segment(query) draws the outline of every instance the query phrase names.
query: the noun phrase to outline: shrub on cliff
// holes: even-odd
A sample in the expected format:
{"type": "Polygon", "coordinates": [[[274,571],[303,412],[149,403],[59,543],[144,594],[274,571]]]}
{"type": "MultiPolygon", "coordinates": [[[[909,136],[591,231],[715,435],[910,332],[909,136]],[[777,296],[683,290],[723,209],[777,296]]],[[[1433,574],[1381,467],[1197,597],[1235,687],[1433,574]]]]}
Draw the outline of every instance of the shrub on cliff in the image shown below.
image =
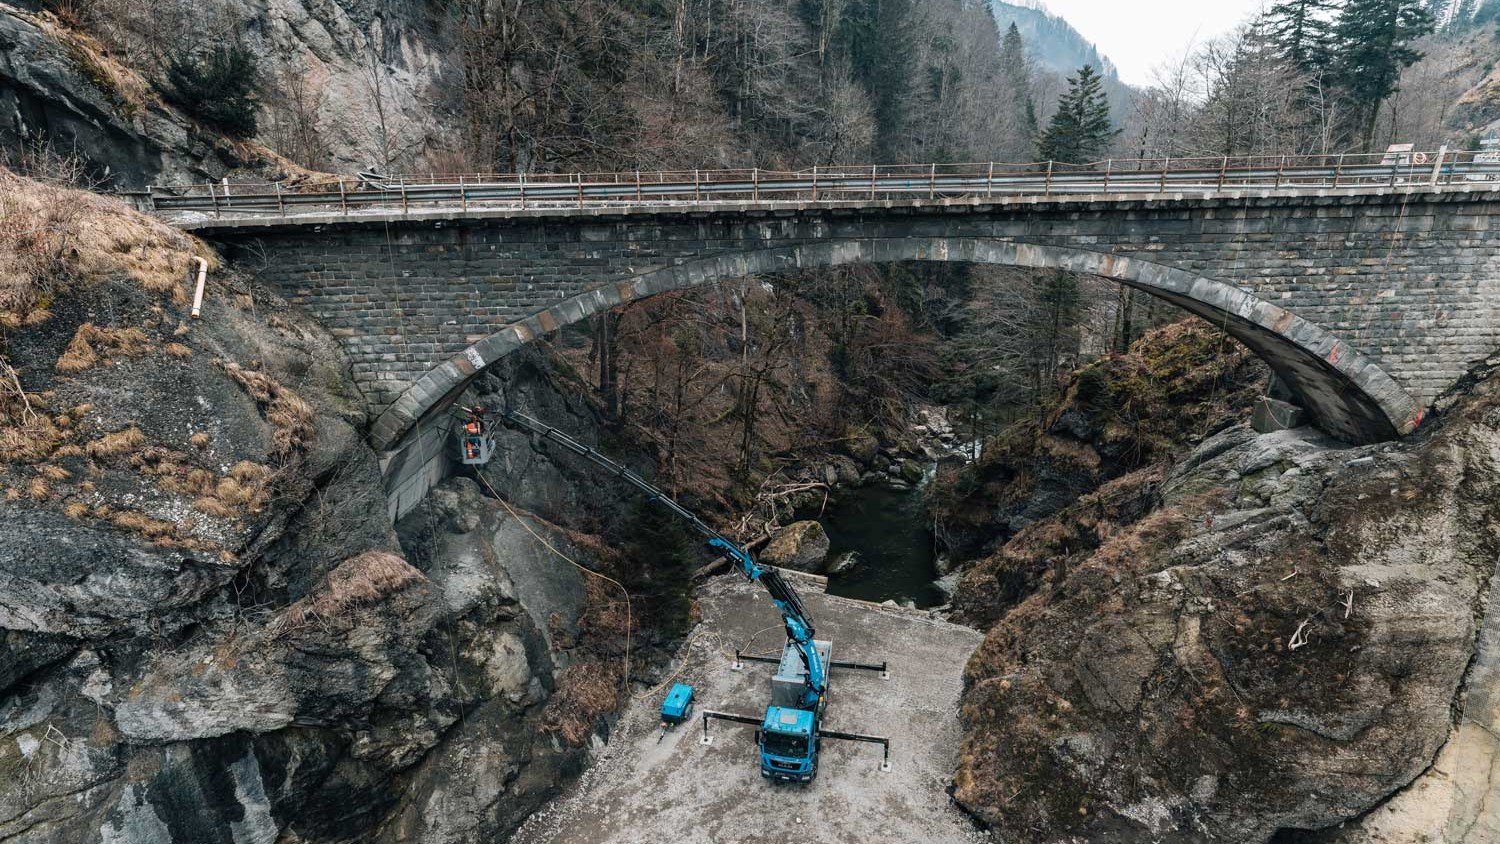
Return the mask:
{"type": "Polygon", "coordinates": [[[634,599],[638,616],[638,626],[654,628],[670,638],[682,635],[690,625],[692,576],[701,560],[698,544],[688,533],[681,519],[657,503],[643,499],[638,502],[627,531],[625,573],[622,578],[634,599]]]}
{"type": "Polygon", "coordinates": [[[205,53],[176,56],[169,60],[161,87],[163,94],[189,114],[233,137],[244,138],[253,136],[257,130],[257,101],[254,94],[258,71],[256,57],[245,46],[217,46],[205,53]]]}
{"type": "Polygon", "coordinates": [[[1043,412],[987,443],[981,458],[972,465],[942,472],[928,496],[944,542],[960,557],[993,551],[1027,525],[1054,514],[1113,478],[1173,457],[1191,444],[1246,416],[1265,379],[1265,367],[1247,349],[1206,324],[1194,320],[1171,324],[1144,334],[1126,354],[1112,354],[1075,372],[1062,397],[1043,412]]]}

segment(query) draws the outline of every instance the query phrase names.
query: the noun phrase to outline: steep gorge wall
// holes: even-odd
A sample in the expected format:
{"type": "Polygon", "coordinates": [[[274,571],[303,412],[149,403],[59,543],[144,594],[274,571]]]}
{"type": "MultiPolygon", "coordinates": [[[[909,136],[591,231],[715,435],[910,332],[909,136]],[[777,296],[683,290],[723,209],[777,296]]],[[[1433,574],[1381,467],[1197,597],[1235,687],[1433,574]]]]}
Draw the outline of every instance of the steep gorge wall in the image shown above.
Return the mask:
{"type": "Polygon", "coordinates": [[[215,181],[230,175],[253,171],[281,179],[297,176],[299,169],[266,147],[253,142],[228,140],[163,102],[137,70],[110,56],[99,42],[63,25],[53,16],[0,1],[0,160],[15,163],[38,157],[74,158],[87,169],[87,179],[112,189],[141,189],[152,184],[215,181]]]}
{"type": "Polygon", "coordinates": [[[187,318],[184,272],[194,244],[113,204],[38,188],[6,175],[6,188],[46,196],[84,211],[68,223],[156,237],[113,253],[139,257],[160,275],[102,272],[92,236],[72,241],[80,251],[62,265],[69,279],[23,312],[2,311],[4,361],[26,392],[0,387],[0,838],[44,844],[71,842],[471,842],[501,838],[581,766],[590,737],[605,726],[616,697],[585,686],[567,669],[580,662],[613,667],[621,635],[611,604],[547,546],[597,566],[586,536],[509,513],[467,481],[453,481],[397,531],[388,518],[376,457],[365,444],[363,406],[334,339],[306,317],[232,272],[215,269],[202,321],[187,318]]]}
{"type": "MultiPolygon", "coordinates": [[[[956,799],[1004,835],[1047,841],[1163,840],[1309,841],[1383,844],[1480,840],[1497,822],[1492,789],[1493,628],[1500,623],[1488,602],[1500,550],[1494,507],[1500,442],[1492,364],[1480,368],[1440,402],[1441,415],[1423,433],[1399,444],[1349,449],[1299,430],[1259,436],[1242,424],[1226,426],[1178,457],[1167,456],[1090,490],[1054,513],[1012,525],[1020,530],[967,572],[954,601],[968,617],[990,627],[985,641],[968,663],[963,711],[967,738],[956,777],[956,799]]],[[[1096,409],[1081,423],[1104,424],[1096,409]]]]}

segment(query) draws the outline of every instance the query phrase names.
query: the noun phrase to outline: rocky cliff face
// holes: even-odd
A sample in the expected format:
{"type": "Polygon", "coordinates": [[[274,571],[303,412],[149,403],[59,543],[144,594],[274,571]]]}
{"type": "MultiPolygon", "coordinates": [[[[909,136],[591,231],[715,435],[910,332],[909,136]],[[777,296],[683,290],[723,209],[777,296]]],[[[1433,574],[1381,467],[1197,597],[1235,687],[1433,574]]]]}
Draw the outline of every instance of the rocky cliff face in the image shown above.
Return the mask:
{"type": "MultiPolygon", "coordinates": [[[[110,202],[40,187],[2,173],[8,202],[42,196],[27,212],[43,214],[71,238],[48,286],[21,284],[10,274],[0,296],[5,355],[0,400],[0,839],[33,842],[468,842],[502,837],[582,763],[583,748],[617,700],[620,626],[611,599],[554,556],[554,548],[587,565],[595,561],[573,534],[508,513],[466,481],[452,481],[396,531],[389,522],[375,455],[364,445],[362,406],[333,338],[283,303],[231,273],[215,270],[203,320],[188,319],[183,279],[189,254],[201,247],[110,202]]],[[[0,262],[12,273],[33,241],[3,232],[0,262]]]]}
{"type": "Polygon", "coordinates": [[[143,4],[133,11],[126,4],[106,3],[96,10],[80,7],[91,28],[111,35],[115,50],[31,3],[0,3],[0,151],[16,158],[38,143],[85,160],[92,176],[117,189],[205,181],[248,172],[294,184],[305,171],[256,141],[231,141],[164,102],[151,84],[151,57],[160,53],[163,41],[188,51],[208,33],[234,31],[257,58],[262,81],[281,93],[261,109],[259,137],[297,155],[296,133],[314,124],[319,139],[316,167],[349,174],[372,165],[387,166],[394,156],[407,160],[440,128],[434,83],[452,68],[433,46],[435,23],[417,7],[366,0],[308,3],[285,0],[236,0],[211,4],[143,4]]]}
{"type": "Polygon", "coordinates": [[[252,142],[232,142],[201,126],[162,101],[138,71],[113,58],[99,42],[61,24],[54,16],[0,2],[0,160],[23,161],[39,154],[74,157],[87,168],[88,178],[111,188],[141,189],[150,184],[214,181],[239,171],[256,170],[279,179],[294,178],[298,169],[267,148],[252,142]]]}
{"type": "Polygon", "coordinates": [[[1011,543],[1089,533],[1094,541],[1056,547],[1034,592],[995,624],[969,663],[963,712],[967,733],[954,795],[981,819],[1025,841],[1266,840],[1334,826],[1362,815],[1417,780],[1419,784],[1332,841],[1483,840],[1467,836],[1495,819],[1485,804],[1493,739],[1477,737],[1491,720],[1488,658],[1473,659],[1500,546],[1495,509],[1500,473],[1500,407],[1493,378],[1474,382],[1439,423],[1406,443],[1350,449],[1299,430],[1261,436],[1240,425],[1212,436],[1172,469],[1122,480],[1025,531],[1011,543]],[[1146,487],[1158,507],[1110,510],[1146,487]],[[1479,761],[1456,782],[1426,774],[1444,771],[1479,761]]]}

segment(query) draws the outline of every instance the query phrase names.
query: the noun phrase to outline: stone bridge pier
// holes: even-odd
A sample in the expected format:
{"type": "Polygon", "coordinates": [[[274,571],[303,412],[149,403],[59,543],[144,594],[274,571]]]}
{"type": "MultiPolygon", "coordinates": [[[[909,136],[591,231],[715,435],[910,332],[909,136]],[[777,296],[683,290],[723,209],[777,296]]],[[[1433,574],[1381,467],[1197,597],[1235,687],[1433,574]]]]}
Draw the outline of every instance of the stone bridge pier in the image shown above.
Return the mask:
{"type": "Polygon", "coordinates": [[[664,292],[741,276],[862,262],[949,261],[1060,269],[1102,276],[1150,293],[1221,326],[1267,361],[1319,427],[1352,443],[1400,437],[1418,427],[1427,404],[1500,342],[1500,193],[1392,188],[1363,194],[1065,199],[1031,197],[757,205],[726,203],[618,208],[451,209],[388,215],[292,217],[188,224],[258,272],[260,280],[315,316],[341,340],[370,407],[372,444],[388,453],[388,487],[398,502],[426,493],[421,477],[440,475],[441,444],[434,433],[414,438],[420,420],[436,418],[485,367],[537,337],[614,307],[664,292]]]}

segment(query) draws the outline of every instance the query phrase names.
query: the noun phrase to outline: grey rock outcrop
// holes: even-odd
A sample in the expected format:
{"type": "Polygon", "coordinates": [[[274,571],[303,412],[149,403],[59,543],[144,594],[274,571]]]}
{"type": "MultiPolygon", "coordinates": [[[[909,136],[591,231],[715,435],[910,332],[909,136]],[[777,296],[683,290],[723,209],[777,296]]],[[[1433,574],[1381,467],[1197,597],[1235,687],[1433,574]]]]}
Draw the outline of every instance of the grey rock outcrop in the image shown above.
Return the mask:
{"type": "Polygon", "coordinates": [[[154,97],[118,90],[109,71],[69,45],[69,35],[51,19],[0,2],[0,150],[15,154],[32,144],[45,143],[61,155],[79,154],[88,164],[94,177],[115,188],[142,188],[151,183],[215,180],[249,163],[235,147],[194,126],[192,122],[154,97]]]}
{"type": "MultiPolygon", "coordinates": [[[[1043,841],[1196,840],[1268,841],[1280,830],[1322,830],[1360,816],[1422,776],[1446,745],[1481,760],[1487,744],[1460,727],[1453,745],[1452,713],[1467,677],[1472,687],[1487,660],[1470,663],[1500,549],[1495,508],[1500,486],[1500,406],[1483,392],[1459,404],[1435,429],[1406,444],[1348,450],[1301,430],[1263,435],[1239,425],[1207,440],[1172,471],[1160,488],[1160,508],[1124,525],[1096,524],[1105,537],[1096,550],[1057,560],[1037,591],[999,621],[969,663],[964,706],[967,734],[955,796],[979,817],[1005,830],[1048,830],[1043,841]]],[[[1039,541],[1051,523],[1043,523],[1012,542],[1039,541]]],[[[1484,699],[1469,693],[1469,706],[1485,721],[1484,699]]],[[[1085,518],[1088,505],[1061,518],[1085,518]]],[[[1349,841],[1415,840],[1372,836],[1349,841]]]]}
{"type": "Polygon", "coordinates": [[[582,765],[586,750],[555,737],[547,710],[579,639],[586,594],[575,568],[558,562],[538,536],[582,562],[592,558],[562,530],[512,516],[465,479],[446,484],[397,531],[390,525],[376,457],[364,443],[362,404],[332,337],[273,297],[216,274],[204,319],[189,326],[178,305],[123,282],[101,284],[58,298],[50,319],[8,335],[8,360],[53,415],[69,417],[46,465],[0,462],[0,600],[0,838],[35,843],[196,844],[203,841],[466,842],[501,838],[582,765]],[[55,363],[82,325],[90,323],[141,330],[143,352],[106,351],[92,367],[64,376],[55,363]],[[45,491],[27,482],[50,471],[45,491]]]}
{"type": "Polygon", "coordinates": [[[567,773],[581,769],[586,751],[558,741],[545,725],[544,708],[568,659],[585,610],[583,575],[547,545],[576,560],[591,560],[563,531],[538,518],[485,497],[472,479],[454,478],[435,489],[421,508],[404,519],[399,527],[409,556],[420,564],[438,592],[457,644],[455,691],[467,726],[452,730],[406,774],[388,827],[375,840],[392,844],[468,842],[503,838],[553,794],[567,773]]]}
{"type": "MultiPolygon", "coordinates": [[[[142,38],[153,24],[164,28],[153,34],[177,49],[191,49],[193,38],[203,32],[233,30],[256,58],[261,79],[283,91],[294,87],[305,93],[303,119],[316,135],[325,160],[307,163],[347,175],[419,148],[444,126],[432,89],[451,68],[431,21],[419,8],[357,0],[325,2],[227,0],[210,4],[178,4],[127,22],[142,38]]],[[[136,68],[126,68],[49,16],[0,1],[0,150],[15,151],[43,139],[60,152],[82,156],[109,186],[125,188],[216,180],[231,173],[252,169],[279,179],[294,175],[285,162],[254,143],[229,142],[162,101],[136,68]]],[[[276,125],[289,119],[267,103],[260,116],[263,137],[270,138],[276,125]]]]}

